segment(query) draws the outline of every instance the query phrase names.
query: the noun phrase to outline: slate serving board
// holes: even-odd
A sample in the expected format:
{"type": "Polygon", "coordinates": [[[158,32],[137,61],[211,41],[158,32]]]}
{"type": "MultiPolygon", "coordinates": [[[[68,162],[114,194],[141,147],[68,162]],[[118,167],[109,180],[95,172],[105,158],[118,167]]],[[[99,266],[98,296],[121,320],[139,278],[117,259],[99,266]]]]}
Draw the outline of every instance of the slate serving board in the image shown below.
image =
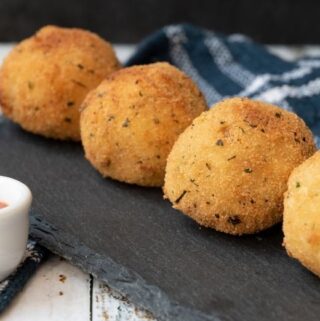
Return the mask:
{"type": "Polygon", "coordinates": [[[320,315],[320,281],[296,262],[288,257],[281,245],[282,241],[281,227],[277,226],[256,236],[234,237],[200,227],[191,220],[171,208],[170,204],[162,199],[161,189],[132,186],[102,178],[84,158],[81,145],[45,139],[25,132],[8,121],[0,118],[0,175],[7,175],[23,181],[32,189],[34,196],[32,212],[32,234],[43,245],[106,282],[113,288],[118,290],[139,307],[149,310],[158,320],[183,321],[200,320],[285,321],[317,321],[320,315]]]}

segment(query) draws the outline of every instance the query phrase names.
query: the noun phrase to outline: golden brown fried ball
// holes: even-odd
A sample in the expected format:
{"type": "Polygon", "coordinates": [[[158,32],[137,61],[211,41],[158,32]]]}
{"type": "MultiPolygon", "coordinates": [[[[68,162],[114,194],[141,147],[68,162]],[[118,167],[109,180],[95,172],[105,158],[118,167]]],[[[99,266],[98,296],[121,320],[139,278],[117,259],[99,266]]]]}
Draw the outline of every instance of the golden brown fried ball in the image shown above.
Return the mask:
{"type": "Polygon", "coordinates": [[[231,234],[237,235],[254,233],[267,228],[280,221],[282,217],[283,203],[283,194],[286,189],[287,179],[294,168],[314,153],[315,149],[312,134],[303,121],[296,115],[269,104],[244,98],[234,98],[225,100],[217,104],[210,110],[200,115],[193,122],[178,139],[169,155],[167,163],[164,189],[165,195],[173,204],[174,208],[178,209],[195,220],[201,225],[231,234]]]}
{"type": "Polygon", "coordinates": [[[284,204],[284,219],[283,228],[285,237],[284,242],[286,248],[289,255],[297,259],[306,267],[319,276],[320,276],[320,153],[319,151],[295,169],[290,176],[288,183],[288,190],[286,193],[284,204]]]}
{"type": "Polygon", "coordinates": [[[88,92],[94,88],[108,75],[119,68],[119,63],[110,44],[91,32],[79,29],[71,29],[48,26],[41,29],[32,37],[23,41],[15,47],[5,60],[0,72],[0,101],[4,114],[15,122],[20,124],[25,130],[48,137],[62,139],[80,140],[79,119],[79,107],[88,92]]]}
{"type": "Polygon", "coordinates": [[[81,114],[81,135],[86,157],[99,172],[104,176],[129,183],[147,186],[162,186],[167,156],[180,133],[191,123],[193,119],[206,109],[206,103],[197,86],[182,72],[167,63],[156,63],[148,65],[136,66],[123,69],[113,74],[88,96],[84,103],[84,109],[81,114]]]}

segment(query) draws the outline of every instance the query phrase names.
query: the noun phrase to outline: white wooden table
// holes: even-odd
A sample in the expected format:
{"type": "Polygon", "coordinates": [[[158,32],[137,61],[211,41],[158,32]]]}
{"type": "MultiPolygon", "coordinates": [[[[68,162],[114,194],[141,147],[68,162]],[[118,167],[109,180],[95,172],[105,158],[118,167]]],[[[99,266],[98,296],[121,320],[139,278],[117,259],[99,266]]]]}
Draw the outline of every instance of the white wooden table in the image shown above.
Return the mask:
{"type": "MultiPolygon", "coordinates": [[[[139,311],[131,304],[115,292],[111,291],[108,287],[57,256],[54,256],[41,266],[22,292],[17,296],[11,305],[0,317],[0,321],[108,321],[150,321],[154,320],[151,316],[144,312],[139,311]]],[[[307,52],[311,56],[320,56],[320,46],[308,46],[289,48],[282,46],[271,46],[271,50],[281,56],[290,60],[300,56],[307,52]]],[[[135,47],[125,45],[116,45],[116,49],[119,59],[124,62],[135,47]]],[[[4,44],[0,46],[0,62],[12,47],[12,45],[4,44]]]]}
{"type": "Polygon", "coordinates": [[[136,310],[135,307],[119,295],[111,291],[108,287],[57,256],[53,256],[39,268],[35,275],[29,282],[21,294],[19,294],[11,305],[0,318],[1,321],[89,321],[153,321],[152,317],[146,313],[136,310]]]}

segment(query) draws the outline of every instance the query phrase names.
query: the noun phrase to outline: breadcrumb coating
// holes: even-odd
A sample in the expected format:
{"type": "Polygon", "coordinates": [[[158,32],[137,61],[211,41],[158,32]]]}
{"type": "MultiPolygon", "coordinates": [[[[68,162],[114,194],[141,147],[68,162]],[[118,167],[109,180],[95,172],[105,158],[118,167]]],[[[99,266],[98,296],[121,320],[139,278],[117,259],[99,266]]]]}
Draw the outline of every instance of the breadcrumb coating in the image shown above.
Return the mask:
{"type": "Polygon", "coordinates": [[[167,157],[175,141],[183,130],[191,124],[192,120],[207,108],[204,98],[200,91],[190,78],[176,68],[167,63],[156,63],[125,68],[113,74],[88,96],[83,105],[83,110],[81,114],[81,135],[86,157],[97,170],[104,176],[128,183],[146,186],[162,186],[167,157]]]}
{"type": "Polygon", "coordinates": [[[286,189],[287,180],[292,170],[315,152],[315,147],[312,134],[303,121],[296,115],[272,105],[265,103],[244,98],[234,98],[224,100],[214,106],[208,111],[201,114],[180,136],[169,155],[167,163],[164,190],[165,196],[173,203],[173,207],[181,211],[195,220],[200,224],[226,233],[239,235],[255,233],[265,229],[281,221],[283,208],[283,194],[286,189]]]}
{"type": "Polygon", "coordinates": [[[115,70],[119,69],[120,65],[110,44],[91,32],[79,29],[70,29],[51,26],[46,26],[38,31],[34,36],[23,41],[14,48],[5,60],[0,70],[0,104],[5,115],[26,130],[36,134],[58,139],[80,141],[79,119],[79,107],[89,91],[93,89],[108,75],[115,70]]]}
{"type": "Polygon", "coordinates": [[[290,176],[288,183],[288,190],[285,195],[284,208],[284,221],[283,226],[284,236],[284,244],[289,255],[297,259],[307,268],[320,277],[320,153],[319,151],[312,156],[295,169],[290,176]]]}

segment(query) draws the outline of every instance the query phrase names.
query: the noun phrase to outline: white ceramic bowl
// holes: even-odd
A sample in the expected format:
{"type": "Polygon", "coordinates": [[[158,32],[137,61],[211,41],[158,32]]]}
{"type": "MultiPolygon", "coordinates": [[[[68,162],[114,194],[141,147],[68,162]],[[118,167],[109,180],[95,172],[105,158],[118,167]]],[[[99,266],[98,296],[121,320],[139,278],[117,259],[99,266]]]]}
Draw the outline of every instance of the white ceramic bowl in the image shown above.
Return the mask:
{"type": "Polygon", "coordinates": [[[14,179],[2,176],[0,176],[0,202],[5,202],[8,206],[0,209],[0,281],[4,279],[13,272],[22,260],[25,254],[29,228],[29,211],[32,200],[32,195],[30,189],[24,184],[14,179]]]}

